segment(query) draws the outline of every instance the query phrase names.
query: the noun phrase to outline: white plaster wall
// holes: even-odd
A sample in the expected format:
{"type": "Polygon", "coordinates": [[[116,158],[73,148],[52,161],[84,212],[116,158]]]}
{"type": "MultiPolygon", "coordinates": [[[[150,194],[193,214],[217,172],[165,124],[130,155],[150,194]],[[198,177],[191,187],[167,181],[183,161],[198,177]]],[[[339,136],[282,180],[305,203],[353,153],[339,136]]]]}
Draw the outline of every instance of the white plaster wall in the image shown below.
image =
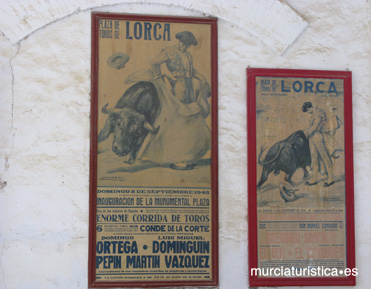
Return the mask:
{"type": "Polygon", "coordinates": [[[353,71],[353,93],[356,236],[356,263],[359,270],[356,288],[368,288],[371,281],[369,270],[371,255],[371,223],[370,219],[371,195],[370,151],[371,143],[371,101],[370,97],[371,55],[371,3],[367,0],[229,0],[171,0],[140,1],[128,0],[60,1],[34,0],[24,1],[2,0],[0,11],[0,231],[0,289],[87,288],[88,222],[90,76],[90,15],[92,11],[195,16],[211,15],[219,18],[219,129],[220,231],[220,289],[248,288],[247,251],[247,190],[246,91],[245,70],[247,66],[256,67],[349,70],[353,71]]]}

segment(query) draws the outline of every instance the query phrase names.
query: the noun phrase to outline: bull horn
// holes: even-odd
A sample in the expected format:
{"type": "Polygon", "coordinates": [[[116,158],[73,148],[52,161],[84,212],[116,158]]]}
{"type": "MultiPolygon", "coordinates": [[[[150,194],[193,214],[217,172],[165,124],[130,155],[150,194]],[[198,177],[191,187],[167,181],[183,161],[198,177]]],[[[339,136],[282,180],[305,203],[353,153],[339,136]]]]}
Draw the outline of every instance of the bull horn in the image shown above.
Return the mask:
{"type": "Polygon", "coordinates": [[[122,110],[121,109],[113,108],[107,109],[108,103],[102,108],[102,113],[107,114],[120,114],[122,110]]]}
{"type": "Polygon", "coordinates": [[[159,126],[156,128],[155,128],[147,121],[146,121],[143,126],[151,133],[154,134],[158,132],[160,126],[159,126]]]}

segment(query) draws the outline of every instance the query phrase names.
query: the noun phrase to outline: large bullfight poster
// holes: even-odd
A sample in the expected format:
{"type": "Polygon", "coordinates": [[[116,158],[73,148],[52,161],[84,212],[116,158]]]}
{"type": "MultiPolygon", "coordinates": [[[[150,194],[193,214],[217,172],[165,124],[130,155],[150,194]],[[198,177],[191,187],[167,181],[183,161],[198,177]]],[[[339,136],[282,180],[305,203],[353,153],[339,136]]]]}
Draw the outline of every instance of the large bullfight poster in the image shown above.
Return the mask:
{"type": "Polygon", "coordinates": [[[351,72],[287,70],[269,69],[248,69],[248,91],[249,203],[249,239],[250,281],[252,286],[275,285],[349,285],[355,284],[355,277],[358,273],[354,263],[353,173],[352,132],[351,72]]]}
{"type": "Polygon", "coordinates": [[[93,288],[100,287],[134,287],[209,286],[216,285],[218,281],[217,202],[217,20],[210,18],[161,17],[100,13],[93,13],[92,18],[92,104],[90,218],[89,286],[93,288]]]}

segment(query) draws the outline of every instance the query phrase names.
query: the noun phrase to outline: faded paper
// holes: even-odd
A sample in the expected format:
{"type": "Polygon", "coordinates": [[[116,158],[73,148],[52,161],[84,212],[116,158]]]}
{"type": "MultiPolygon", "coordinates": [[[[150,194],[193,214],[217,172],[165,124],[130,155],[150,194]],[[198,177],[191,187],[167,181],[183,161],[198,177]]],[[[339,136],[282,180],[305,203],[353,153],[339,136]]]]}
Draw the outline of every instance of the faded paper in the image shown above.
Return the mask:
{"type": "Polygon", "coordinates": [[[96,281],[123,281],[128,282],[155,281],[207,281],[212,279],[212,236],[211,143],[211,26],[207,24],[197,24],[151,21],[113,20],[100,20],[99,28],[98,93],[98,131],[96,267],[96,281]]]}
{"type": "Polygon", "coordinates": [[[343,80],[335,79],[281,77],[256,77],[256,117],[257,179],[258,262],[259,268],[308,268],[321,266],[328,268],[346,269],[347,265],[346,258],[346,207],[344,147],[344,89],[343,80]]]}

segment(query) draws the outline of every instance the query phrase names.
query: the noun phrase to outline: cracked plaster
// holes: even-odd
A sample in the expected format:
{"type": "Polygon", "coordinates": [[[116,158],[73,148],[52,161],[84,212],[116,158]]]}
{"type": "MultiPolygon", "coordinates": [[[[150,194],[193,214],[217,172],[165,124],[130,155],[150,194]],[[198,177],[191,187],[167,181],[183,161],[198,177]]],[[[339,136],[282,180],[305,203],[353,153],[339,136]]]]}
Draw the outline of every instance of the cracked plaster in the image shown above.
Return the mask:
{"type": "MultiPolygon", "coordinates": [[[[294,42],[298,36],[308,24],[300,14],[296,12],[288,5],[283,1],[272,0],[260,1],[251,0],[243,1],[234,0],[226,2],[222,0],[209,1],[187,0],[189,1],[173,0],[159,0],[155,1],[144,1],[139,4],[144,4],[149,6],[160,5],[163,7],[174,7],[184,9],[217,17],[236,24],[240,28],[250,33],[256,38],[266,45],[282,53],[286,50],[289,45],[294,42]],[[264,24],[266,17],[270,18],[271,27],[268,30],[264,24]]],[[[0,22],[3,32],[13,44],[20,41],[32,33],[44,27],[49,24],[76,13],[92,9],[102,9],[126,3],[134,4],[138,1],[127,1],[123,2],[113,1],[84,1],[58,2],[42,0],[35,1],[32,4],[26,1],[13,2],[10,0],[5,0],[6,5],[0,12],[0,22]]]]}

